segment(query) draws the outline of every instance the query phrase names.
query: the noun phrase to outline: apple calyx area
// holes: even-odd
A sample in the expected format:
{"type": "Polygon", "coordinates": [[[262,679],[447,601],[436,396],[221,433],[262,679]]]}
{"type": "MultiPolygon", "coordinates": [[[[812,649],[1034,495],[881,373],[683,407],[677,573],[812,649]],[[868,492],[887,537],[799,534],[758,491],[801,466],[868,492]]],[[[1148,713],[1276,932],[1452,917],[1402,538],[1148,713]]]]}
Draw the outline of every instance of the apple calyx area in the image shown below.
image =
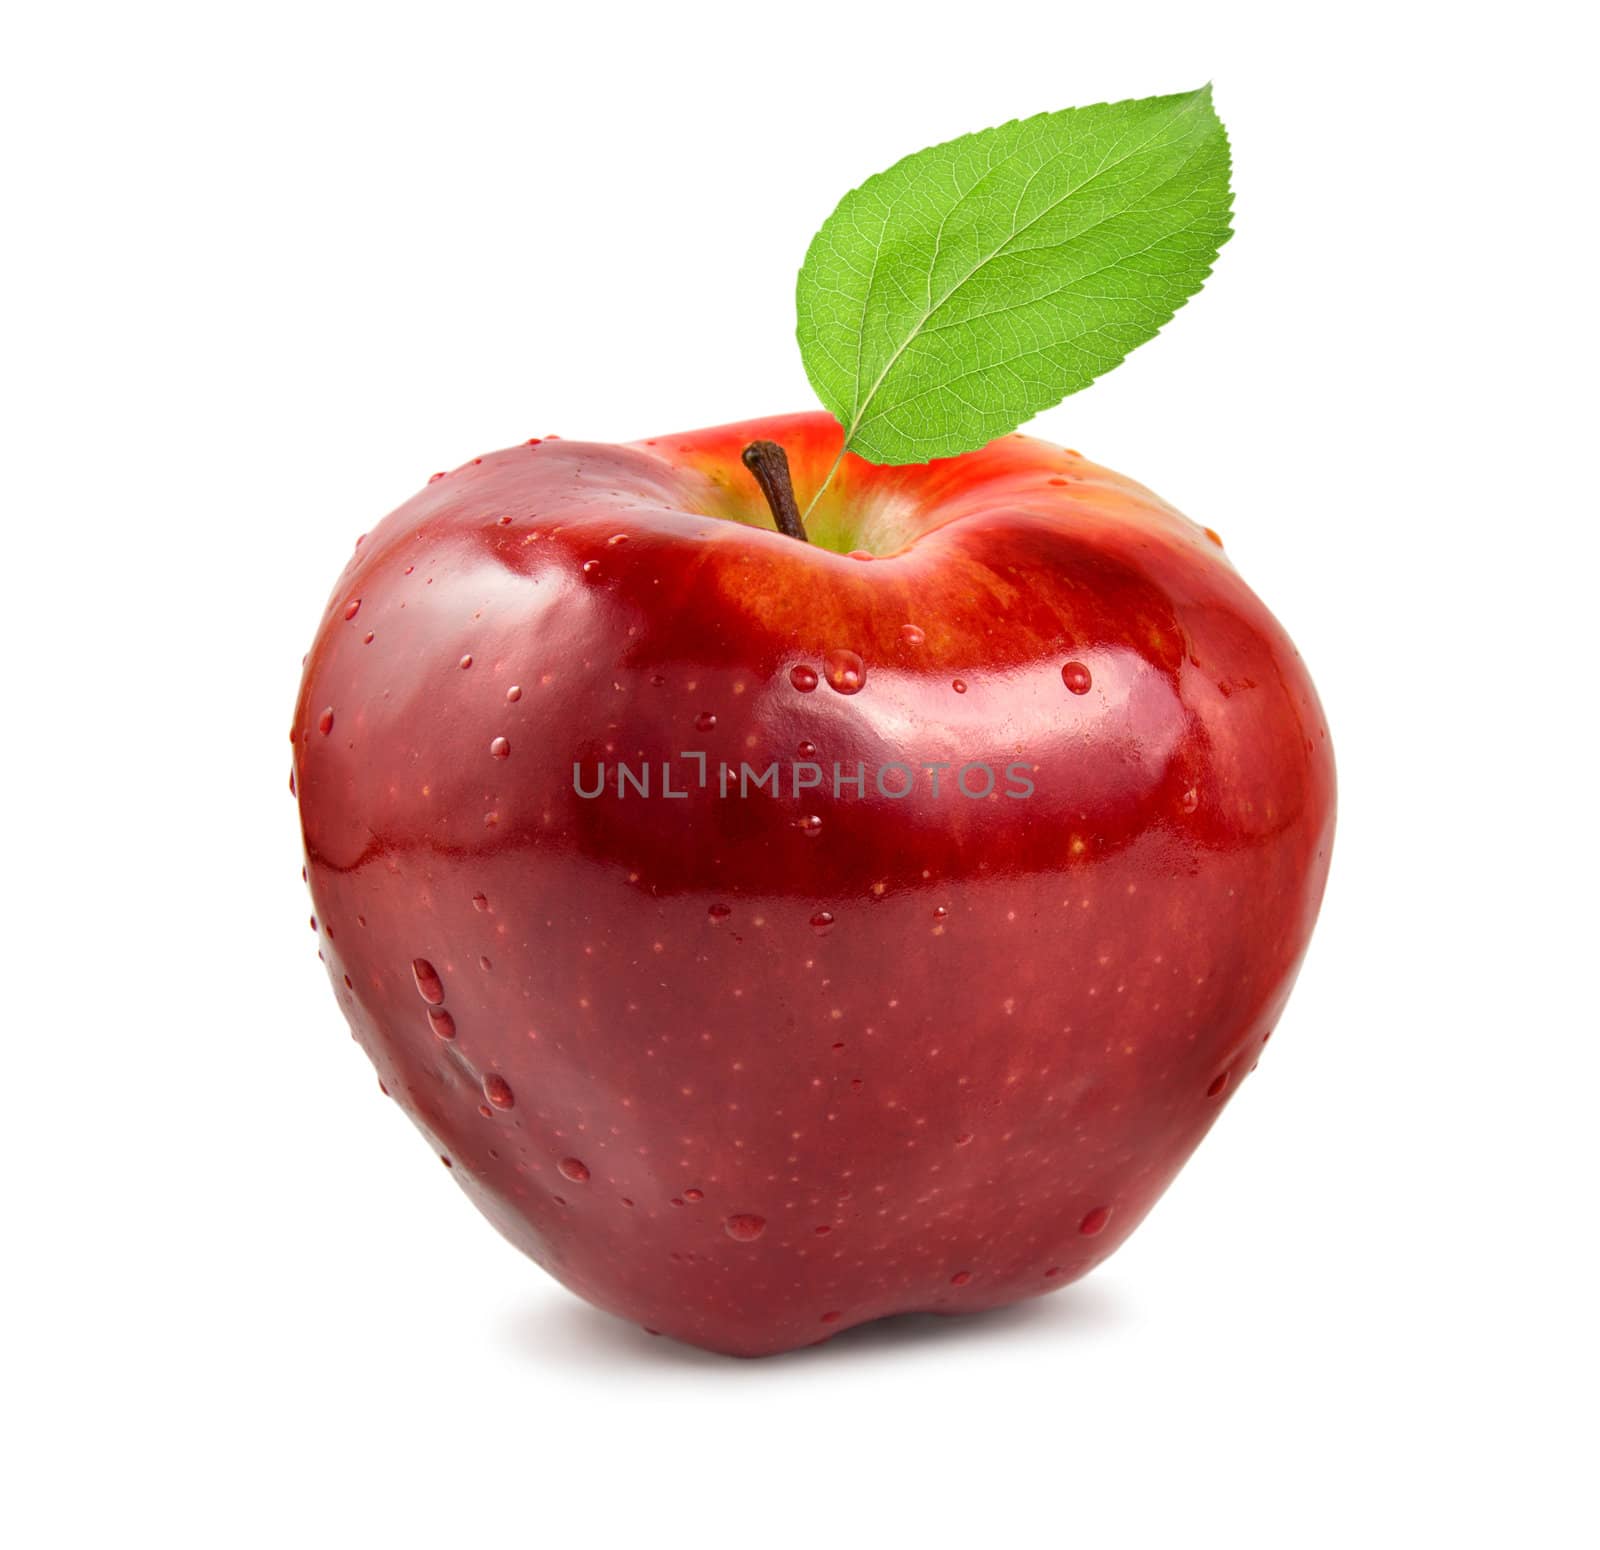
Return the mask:
{"type": "Polygon", "coordinates": [[[794,493],[787,455],[782,446],[772,440],[755,440],[742,449],[741,460],[759,485],[771,511],[777,529],[786,536],[807,543],[808,538],[794,493]]]}

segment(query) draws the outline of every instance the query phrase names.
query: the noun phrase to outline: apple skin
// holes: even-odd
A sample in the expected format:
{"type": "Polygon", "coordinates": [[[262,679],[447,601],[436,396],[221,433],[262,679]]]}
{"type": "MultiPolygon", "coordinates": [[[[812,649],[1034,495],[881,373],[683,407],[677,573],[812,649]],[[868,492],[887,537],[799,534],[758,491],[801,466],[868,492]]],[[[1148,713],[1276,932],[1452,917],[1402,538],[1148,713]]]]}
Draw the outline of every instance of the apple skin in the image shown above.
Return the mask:
{"type": "Polygon", "coordinates": [[[484,456],[434,481],[357,544],[307,656],[291,740],[319,947],[356,1040],[473,1201],[509,1240],[590,1303],[696,1346],[748,1356],[793,1349],[886,1314],[984,1310],[1068,1284],[1113,1252],[1149,1210],[1257,1061],[1288,997],[1324,892],[1334,821],[1334,766],[1322,711],[1300,656],[1209,535],[1141,487],[1075,454],[1020,435],[926,467],[877,468],[848,457],[801,542],[775,532],[739,451],[757,437],[786,447],[802,504],[835,459],[841,431],[827,414],[800,414],[621,446],[546,440],[484,456]],[[922,774],[909,798],[880,796],[870,772],[893,761],[1026,765],[1032,796],[970,798],[922,774]],[[573,766],[674,763],[674,798],[577,794],[573,766]],[[716,796],[717,761],[780,764],[781,795],[716,796]],[[840,693],[825,671],[838,650],[859,655],[865,682],[840,693]],[[790,792],[803,743],[828,774],[823,791],[790,792]],[[827,784],[860,760],[869,772],[864,796],[827,784]],[[707,754],[713,789],[698,789],[688,750],[707,754]]]}

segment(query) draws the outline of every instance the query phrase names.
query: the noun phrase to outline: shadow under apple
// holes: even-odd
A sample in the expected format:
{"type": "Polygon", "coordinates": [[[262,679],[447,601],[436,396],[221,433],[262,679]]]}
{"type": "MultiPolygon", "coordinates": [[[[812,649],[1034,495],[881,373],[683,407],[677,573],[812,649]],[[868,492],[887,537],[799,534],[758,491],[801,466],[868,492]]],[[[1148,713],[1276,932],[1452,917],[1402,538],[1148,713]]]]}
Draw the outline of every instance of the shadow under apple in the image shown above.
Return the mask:
{"type": "Polygon", "coordinates": [[[905,1313],[854,1326],[813,1345],[761,1358],[737,1358],[701,1349],[647,1331],[572,1298],[512,1314],[501,1329],[501,1341],[514,1356],[544,1366],[561,1365],[593,1371],[625,1367],[635,1370],[693,1369],[702,1374],[804,1369],[815,1372],[820,1364],[910,1359],[938,1348],[1013,1337],[1026,1329],[1042,1340],[1077,1341],[1101,1337],[1122,1323],[1125,1311],[1111,1288],[1086,1282],[1002,1308],[963,1314],[905,1313]]]}

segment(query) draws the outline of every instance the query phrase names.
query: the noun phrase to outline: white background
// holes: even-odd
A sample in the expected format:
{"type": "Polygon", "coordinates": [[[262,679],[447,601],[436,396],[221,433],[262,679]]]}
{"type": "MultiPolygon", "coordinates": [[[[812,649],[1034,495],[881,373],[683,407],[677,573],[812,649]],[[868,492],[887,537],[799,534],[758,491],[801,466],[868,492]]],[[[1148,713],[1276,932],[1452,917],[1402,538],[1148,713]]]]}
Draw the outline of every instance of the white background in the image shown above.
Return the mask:
{"type": "Polygon", "coordinates": [[[1049,1545],[1592,1544],[1594,1231],[1596,744],[1592,93],[1576,6],[833,6],[797,6],[35,5],[3,38],[6,703],[10,928],[5,955],[4,1519],[17,1546],[339,1544],[1049,1545]],[[588,1310],[497,1239],[376,1084],[334,1006],[308,932],[285,738],[301,655],[353,539],[440,468],[535,434],[622,440],[812,405],[792,336],[792,278],[814,229],[849,186],[922,144],[1047,108],[1192,87],[1210,78],[1235,145],[1236,233],[1205,292],[1120,370],[1030,427],[1138,478],[1211,527],[1295,637],[1321,686],[1341,765],[1341,826],[1325,913],[1299,988],[1261,1070],[1142,1231],[1102,1271],[1051,1299],[968,1323],[890,1325],[786,1358],[743,1364],[670,1345],[588,1310]]]}

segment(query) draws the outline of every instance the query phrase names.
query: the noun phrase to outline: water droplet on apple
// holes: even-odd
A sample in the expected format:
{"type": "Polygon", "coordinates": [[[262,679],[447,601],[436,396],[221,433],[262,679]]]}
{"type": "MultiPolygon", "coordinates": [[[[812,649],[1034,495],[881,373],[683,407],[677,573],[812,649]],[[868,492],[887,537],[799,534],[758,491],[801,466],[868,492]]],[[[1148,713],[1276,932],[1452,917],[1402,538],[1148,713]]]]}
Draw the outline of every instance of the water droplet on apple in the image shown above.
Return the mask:
{"type": "Polygon", "coordinates": [[[835,917],[831,912],[824,910],[819,910],[810,917],[809,924],[818,935],[823,935],[830,931],[835,923],[835,917]]]}
{"type": "Polygon", "coordinates": [[[1062,669],[1062,679],[1069,691],[1077,695],[1088,693],[1092,683],[1090,672],[1081,662],[1073,661],[1065,664],[1062,669]]]}
{"type": "Polygon", "coordinates": [[[1185,814],[1192,814],[1197,810],[1199,803],[1197,788],[1191,787],[1184,792],[1180,800],[1180,811],[1185,814]]]}
{"type": "Polygon", "coordinates": [[[865,666],[861,657],[854,652],[844,649],[834,649],[827,653],[824,663],[825,675],[830,686],[837,692],[848,696],[861,691],[865,681],[865,666]]]}
{"type": "Polygon", "coordinates": [[[323,735],[327,735],[331,732],[334,722],[334,710],[329,706],[321,712],[317,724],[319,732],[323,735]]]}
{"type": "Polygon", "coordinates": [[[964,1147],[970,1144],[974,1138],[972,1133],[961,1133],[956,1136],[954,1144],[958,1147],[964,1147]]]}
{"type": "Polygon", "coordinates": [[[714,924],[719,924],[730,918],[732,911],[730,907],[722,903],[714,903],[707,909],[708,919],[714,924]]]}
{"type": "Polygon", "coordinates": [[[1211,1082],[1207,1089],[1207,1096],[1213,1098],[1220,1096],[1227,1087],[1229,1080],[1229,1073],[1225,1070],[1211,1082]]]}
{"type": "Polygon", "coordinates": [[[473,657],[469,654],[465,654],[459,659],[458,666],[462,670],[466,670],[471,668],[473,664],[473,657]]]}
{"type": "Polygon", "coordinates": [[[581,571],[585,579],[591,582],[599,581],[601,574],[601,567],[598,560],[591,559],[584,562],[581,567],[581,571]]]}
{"type": "Polygon", "coordinates": [[[558,1169],[562,1176],[575,1183],[583,1183],[588,1181],[591,1177],[589,1168],[578,1158],[569,1156],[561,1159],[558,1164],[558,1169]]]}
{"type": "Polygon", "coordinates": [[[433,1032],[441,1040],[453,1040],[456,1036],[456,1027],[452,1014],[440,1007],[431,1007],[428,1011],[428,1019],[433,1032]]]}
{"type": "Polygon", "coordinates": [[[698,731],[705,733],[715,730],[717,723],[717,717],[713,712],[700,712],[696,717],[694,725],[698,731]]]}
{"type": "Polygon", "coordinates": [[[969,1283],[973,1277],[970,1271],[960,1271],[951,1276],[950,1280],[952,1285],[957,1286],[963,1286],[969,1283]]]}
{"type": "Polygon", "coordinates": [[[361,606],[361,598],[356,598],[349,602],[344,610],[343,617],[346,621],[353,620],[357,615],[361,606]]]}
{"type": "Polygon", "coordinates": [[[802,817],[796,822],[796,826],[806,837],[815,837],[819,835],[823,826],[821,817],[813,814],[802,817]]]}
{"type": "Polygon", "coordinates": [[[811,667],[801,664],[791,668],[789,676],[792,687],[803,693],[809,693],[815,690],[819,681],[818,675],[811,667]]]}
{"type": "Polygon", "coordinates": [[[1219,534],[1214,530],[1208,527],[1203,529],[1205,536],[1216,546],[1220,548],[1223,547],[1223,542],[1219,534]]]}
{"type": "Polygon", "coordinates": [[[504,1111],[514,1107],[515,1100],[513,1092],[508,1082],[498,1073],[491,1072],[484,1076],[483,1085],[485,1096],[494,1107],[504,1111]]]}
{"type": "Polygon", "coordinates": [[[838,1311],[830,1311],[824,1313],[821,1317],[820,1322],[826,1324],[836,1323],[842,1317],[842,1313],[838,1311]]]}
{"type": "Polygon", "coordinates": [[[914,646],[923,644],[925,640],[925,633],[922,628],[914,624],[908,623],[900,627],[900,637],[905,644],[914,646]]]}
{"type": "Polygon", "coordinates": [[[444,1001],[444,990],[440,976],[429,961],[418,957],[412,964],[412,970],[418,991],[425,1001],[435,1006],[444,1001]]]}
{"type": "MultiPolygon", "coordinates": [[[[814,759],[817,751],[815,744],[805,739],[797,745],[797,752],[800,758],[806,760],[814,759]]],[[[291,774],[291,783],[293,778],[291,774]]]]}
{"type": "Polygon", "coordinates": [[[1080,1223],[1080,1233],[1084,1235],[1096,1235],[1106,1226],[1111,1214],[1111,1207],[1099,1206],[1088,1211],[1080,1223]]]}
{"type": "Polygon", "coordinates": [[[626,543],[629,539],[629,534],[620,532],[610,536],[607,541],[608,545],[615,547],[626,543]]]}
{"type": "Polygon", "coordinates": [[[738,1242],[753,1242],[762,1236],[766,1229],[766,1220],[762,1216],[746,1213],[737,1213],[727,1217],[724,1223],[724,1229],[728,1236],[738,1242]]]}
{"type": "Polygon", "coordinates": [[[510,743],[504,736],[498,736],[491,741],[489,749],[491,756],[502,759],[508,757],[510,752],[510,743]]]}
{"type": "Polygon", "coordinates": [[[472,897],[472,903],[475,909],[480,912],[487,912],[489,908],[489,902],[487,896],[481,892],[477,892],[472,897]]]}
{"type": "Polygon", "coordinates": [[[371,644],[375,638],[374,632],[368,631],[363,635],[363,644],[371,644]]]}
{"type": "Polygon", "coordinates": [[[521,685],[514,684],[509,686],[506,692],[506,699],[508,703],[514,703],[520,700],[522,693],[521,685]]]}
{"type": "Polygon", "coordinates": [[[952,687],[955,692],[959,694],[965,694],[967,691],[967,684],[962,679],[955,679],[952,683],[952,687]]]}
{"type": "Polygon", "coordinates": [[[868,551],[860,550],[848,551],[846,557],[854,560],[863,561],[870,561],[875,557],[868,551]]]}

